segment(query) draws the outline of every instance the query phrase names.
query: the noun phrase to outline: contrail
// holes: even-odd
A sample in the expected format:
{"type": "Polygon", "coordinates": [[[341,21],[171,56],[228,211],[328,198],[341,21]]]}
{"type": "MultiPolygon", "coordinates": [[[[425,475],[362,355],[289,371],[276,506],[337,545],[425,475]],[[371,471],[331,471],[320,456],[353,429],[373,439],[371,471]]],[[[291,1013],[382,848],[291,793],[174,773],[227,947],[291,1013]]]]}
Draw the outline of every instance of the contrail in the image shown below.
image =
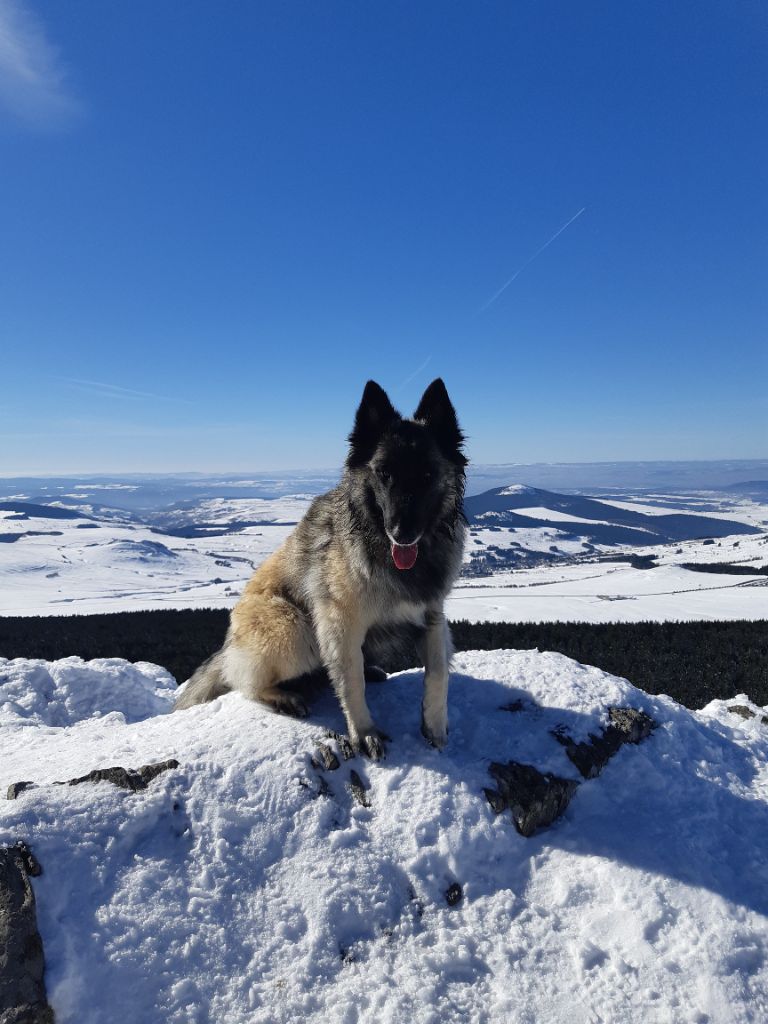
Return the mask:
{"type": "Polygon", "coordinates": [[[108,383],[69,377],[55,377],[54,379],[106,397],[123,398],[147,398],[164,401],[188,403],[186,399],[162,395],[131,389],[108,383]]]}
{"type": "Polygon", "coordinates": [[[575,214],[532,255],[502,286],[480,309],[479,312],[484,312],[492,305],[526,268],[580,216],[587,208],[583,207],[575,214]]]}
{"type": "Polygon", "coordinates": [[[432,355],[430,354],[421,365],[402,381],[393,389],[394,393],[400,391],[405,385],[409,383],[425,369],[432,359],[432,355]]]}

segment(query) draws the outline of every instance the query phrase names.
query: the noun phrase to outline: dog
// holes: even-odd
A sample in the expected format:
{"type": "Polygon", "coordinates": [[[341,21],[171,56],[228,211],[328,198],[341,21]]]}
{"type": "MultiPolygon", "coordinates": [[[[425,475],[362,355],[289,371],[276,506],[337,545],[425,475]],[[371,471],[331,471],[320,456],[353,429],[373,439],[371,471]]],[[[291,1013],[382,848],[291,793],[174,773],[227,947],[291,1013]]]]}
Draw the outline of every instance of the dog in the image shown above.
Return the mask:
{"type": "Polygon", "coordinates": [[[451,641],[443,603],[461,568],[466,524],[463,512],[465,473],[464,437],[442,379],[430,383],[411,418],[401,416],[378,383],[368,380],[356,414],[342,479],[336,488],[314,499],[302,520],[281,546],[258,567],[232,612],[224,646],[192,675],[175,705],[177,711],[235,690],[280,712],[303,716],[308,712],[292,681],[324,668],[340,701],[353,747],[375,761],[384,756],[387,737],[374,723],[365,698],[365,669],[405,633],[416,639],[425,669],[421,731],[430,744],[441,749],[447,741],[447,698],[451,641]]]}

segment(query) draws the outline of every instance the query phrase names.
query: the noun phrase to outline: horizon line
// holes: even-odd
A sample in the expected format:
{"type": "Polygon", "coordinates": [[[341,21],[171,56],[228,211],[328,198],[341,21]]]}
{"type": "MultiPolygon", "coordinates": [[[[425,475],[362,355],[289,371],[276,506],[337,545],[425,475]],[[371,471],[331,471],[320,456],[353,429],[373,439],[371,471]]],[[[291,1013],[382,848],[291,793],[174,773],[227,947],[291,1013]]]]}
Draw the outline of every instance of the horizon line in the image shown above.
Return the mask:
{"type": "MultiPolygon", "coordinates": [[[[12,472],[8,473],[0,470],[0,480],[70,478],[75,479],[116,478],[123,479],[128,477],[141,478],[195,477],[218,477],[231,476],[235,477],[288,475],[292,473],[321,475],[336,474],[343,468],[343,463],[336,466],[310,467],[284,467],[273,469],[252,469],[240,470],[230,469],[208,470],[133,470],[119,471],[95,470],[81,471],[77,470],[12,472]]],[[[743,464],[765,464],[768,468],[768,455],[764,457],[677,458],[673,459],[614,459],[577,461],[491,462],[478,462],[470,464],[469,471],[485,469],[559,467],[666,465],[717,465],[738,463],[743,464]]]]}

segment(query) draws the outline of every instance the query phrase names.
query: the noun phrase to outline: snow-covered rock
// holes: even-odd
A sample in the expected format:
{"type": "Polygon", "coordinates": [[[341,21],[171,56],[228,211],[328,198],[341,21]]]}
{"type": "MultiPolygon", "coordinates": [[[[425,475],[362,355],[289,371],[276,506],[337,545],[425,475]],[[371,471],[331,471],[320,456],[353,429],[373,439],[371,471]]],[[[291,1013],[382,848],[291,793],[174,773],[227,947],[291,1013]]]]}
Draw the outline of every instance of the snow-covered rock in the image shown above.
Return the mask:
{"type": "Polygon", "coordinates": [[[725,701],[692,713],[664,697],[651,697],[622,680],[552,653],[497,651],[458,654],[450,694],[450,739],[443,753],[426,746],[419,732],[421,672],[405,672],[368,689],[374,716],[392,739],[386,761],[347,760],[328,731],[342,729],[342,716],[331,694],[320,698],[305,722],[280,718],[234,694],[171,716],[173,686],[165,671],[146,664],[0,661],[0,792],[23,778],[42,785],[0,805],[0,846],[25,839],[44,869],[34,885],[47,965],[46,983],[58,1024],[317,1021],[436,1022],[762,1022],[768,1013],[768,726],[730,712],[725,701]],[[528,840],[516,832],[507,813],[495,815],[484,795],[491,763],[512,760],[581,782],[563,818],[528,840]],[[645,743],[623,746],[597,778],[584,782],[551,732],[559,726],[577,743],[606,725],[609,706],[641,708],[659,724],[645,743]],[[136,794],[104,783],[71,787],[46,785],[117,764],[130,768],[171,758],[181,763],[136,794]],[[327,771],[312,764],[318,740],[334,750],[340,767],[327,771]]]}

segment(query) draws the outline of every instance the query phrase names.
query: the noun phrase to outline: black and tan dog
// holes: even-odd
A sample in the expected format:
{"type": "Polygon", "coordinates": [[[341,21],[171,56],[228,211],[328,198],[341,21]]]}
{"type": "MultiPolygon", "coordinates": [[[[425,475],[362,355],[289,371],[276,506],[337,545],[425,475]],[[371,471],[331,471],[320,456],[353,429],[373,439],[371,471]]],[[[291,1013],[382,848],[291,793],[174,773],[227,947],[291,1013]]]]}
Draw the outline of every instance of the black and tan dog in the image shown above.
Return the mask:
{"type": "Polygon", "coordinates": [[[447,693],[451,644],[442,604],[461,567],[465,530],[462,506],[465,478],[464,438],[443,382],[438,378],[427,388],[412,418],[404,418],[394,409],[385,392],[373,380],[367,383],[349,440],[350,448],[342,480],[336,488],[314,500],[303,519],[280,548],[257,569],[232,612],[225,646],[196,671],[182,691],[175,708],[184,709],[234,689],[281,712],[307,714],[302,699],[286,683],[324,666],[339,698],[353,745],[375,759],[384,755],[384,737],[374,723],[366,703],[364,665],[403,630],[417,637],[425,667],[421,730],[430,743],[441,748],[447,740],[447,693]]]}

